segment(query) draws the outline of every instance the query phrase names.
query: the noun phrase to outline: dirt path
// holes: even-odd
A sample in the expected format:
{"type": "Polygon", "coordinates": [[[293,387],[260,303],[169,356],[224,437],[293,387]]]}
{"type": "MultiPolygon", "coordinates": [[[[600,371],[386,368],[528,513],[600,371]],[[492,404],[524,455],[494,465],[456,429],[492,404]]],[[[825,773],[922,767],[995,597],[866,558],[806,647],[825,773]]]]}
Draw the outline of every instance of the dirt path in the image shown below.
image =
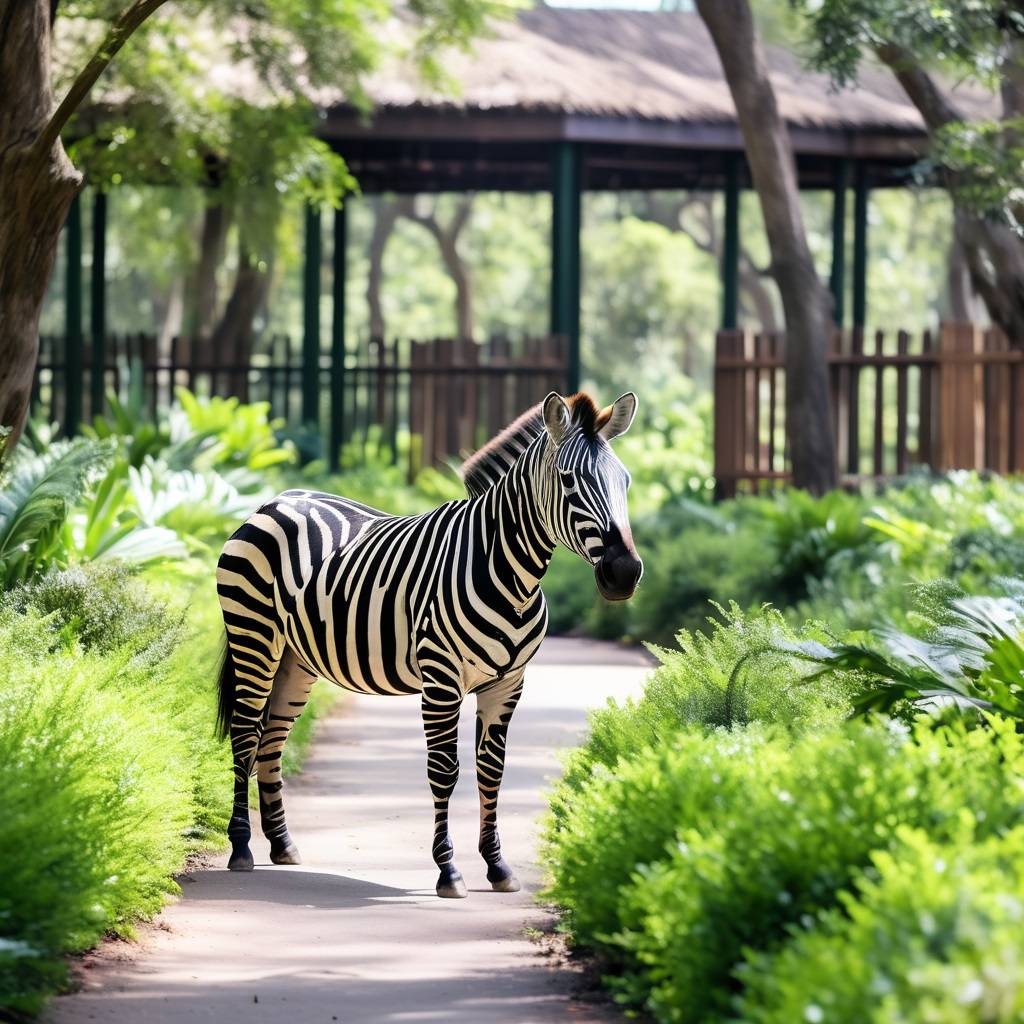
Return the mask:
{"type": "Polygon", "coordinates": [[[117,945],[107,947],[87,970],[84,991],[56,1000],[47,1019],[55,1024],[91,1021],[137,1024],[207,1021],[219,1024],[306,1024],[310,1022],[442,1022],[446,1024],[521,1024],[618,1019],[613,1013],[570,998],[577,980],[570,968],[548,966],[523,930],[544,925],[549,917],[531,900],[538,883],[535,829],[547,781],[558,771],[557,752],[578,742],[589,708],[638,692],[647,666],[640,654],[590,642],[556,639],[547,641],[527,676],[525,693],[509,731],[509,757],[499,809],[503,849],[525,885],[518,894],[491,893],[476,848],[477,798],[472,762],[473,713],[464,713],[461,734],[462,775],[452,806],[456,859],[471,890],[465,901],[440,900],[432,893],[435,874],[429,851],[431,813],[417,700],[347,696],[343,713],[323,724],[305,772],[288,787],[289,826],[305,860],[301,867],[270,867],[263,837],[252,844],[258,869],[247,876],[226,872],[223,857],[211,868],[182,878],[183,898],[165,911],[128,962],[117,962],[117,945]]]}

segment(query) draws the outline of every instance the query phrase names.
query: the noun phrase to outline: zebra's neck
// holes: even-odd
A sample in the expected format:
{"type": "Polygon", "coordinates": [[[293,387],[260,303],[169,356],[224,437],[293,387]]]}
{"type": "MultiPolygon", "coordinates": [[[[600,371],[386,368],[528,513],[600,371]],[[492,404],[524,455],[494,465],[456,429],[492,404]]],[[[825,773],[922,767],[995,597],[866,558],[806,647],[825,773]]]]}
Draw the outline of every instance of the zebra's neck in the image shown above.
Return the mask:
{"type": "Polygon", "coordinates": [[[515,606],[521,609],[532,601],[552,557],[556,542],[551,535],[543,509],[544,481],[543,459],[545,440],[544,436],[536,438],[519,457],[509,471],[485,492],[481,499],[484,513],[484,530],[488,535],[489,567],[495,583],[515,606]]]}

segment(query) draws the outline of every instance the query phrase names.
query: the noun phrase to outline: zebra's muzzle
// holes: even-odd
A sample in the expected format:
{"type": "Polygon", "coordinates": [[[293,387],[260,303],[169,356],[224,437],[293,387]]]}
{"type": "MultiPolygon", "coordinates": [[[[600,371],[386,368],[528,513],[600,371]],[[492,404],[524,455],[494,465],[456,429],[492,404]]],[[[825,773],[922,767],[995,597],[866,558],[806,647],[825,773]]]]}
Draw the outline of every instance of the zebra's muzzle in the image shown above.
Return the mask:
{"type": "Polygon", "coordinates": [[[605,599],[611,601],[621,601],[631,597],[643,573],[643,562],[622,543],[607,547],[603,556],[595,565],[595,578],[598,590],[605,599]]]}

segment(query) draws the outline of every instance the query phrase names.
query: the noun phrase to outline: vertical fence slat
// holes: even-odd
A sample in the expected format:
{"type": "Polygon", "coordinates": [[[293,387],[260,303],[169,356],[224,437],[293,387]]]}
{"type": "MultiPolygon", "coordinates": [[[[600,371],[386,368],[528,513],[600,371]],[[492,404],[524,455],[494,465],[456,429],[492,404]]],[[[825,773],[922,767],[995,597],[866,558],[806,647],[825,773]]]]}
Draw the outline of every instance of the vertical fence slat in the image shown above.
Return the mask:
{"type": "MultiPolygon", "coordinates": [[[[902,363],[897,366],[897,416],[896,439],[896,473],[901,476],[906,473],[908,465],[907,440],[908,432],[908,366],[902,363]]],[[[909,354],[909,334],[904,329],[897,332],[897,354],[903,358],[909,354]]]]}
{"type": "Polygon", "coordinates": [[[882,357],[884,353],[884,333],[880,330],[875,332],[874,351],[876,358],[874,369],[873,444],[873,472],[876,477],[884,476],[884,386],[882,357]]]}
{"type": "Polygon", "coordinates": [[[851,362],[848,382],[847,417],[847,472],[854,476],[860,475],[860,366],[856,360],[864,353],[864,331],[862,326],[855,326],[850,335],[850,353],[853,358],[851,362]]]}

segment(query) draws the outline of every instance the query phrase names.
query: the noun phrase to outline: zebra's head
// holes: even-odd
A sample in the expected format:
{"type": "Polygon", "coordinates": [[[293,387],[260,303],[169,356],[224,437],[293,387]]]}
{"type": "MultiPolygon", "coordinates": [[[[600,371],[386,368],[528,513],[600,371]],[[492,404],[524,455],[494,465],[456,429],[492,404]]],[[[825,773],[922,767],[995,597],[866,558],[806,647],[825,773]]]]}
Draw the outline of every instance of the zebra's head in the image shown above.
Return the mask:
{"type": "Polygon", "coordinates": [[[552,391],[543,402],[543,419],[548,438],[545,459],[547,517],[555,539],[593,565],[597,587],[606,600],[624,600],[632,596],[644,568],[634,545],[628,518],[627,495],[631,477],[609,443],[628,429],[634,417],[638,401],[632,392],[624,395],[605,408],[599,410],[587,394],[578,394],[566,399],[552,391]]]}

